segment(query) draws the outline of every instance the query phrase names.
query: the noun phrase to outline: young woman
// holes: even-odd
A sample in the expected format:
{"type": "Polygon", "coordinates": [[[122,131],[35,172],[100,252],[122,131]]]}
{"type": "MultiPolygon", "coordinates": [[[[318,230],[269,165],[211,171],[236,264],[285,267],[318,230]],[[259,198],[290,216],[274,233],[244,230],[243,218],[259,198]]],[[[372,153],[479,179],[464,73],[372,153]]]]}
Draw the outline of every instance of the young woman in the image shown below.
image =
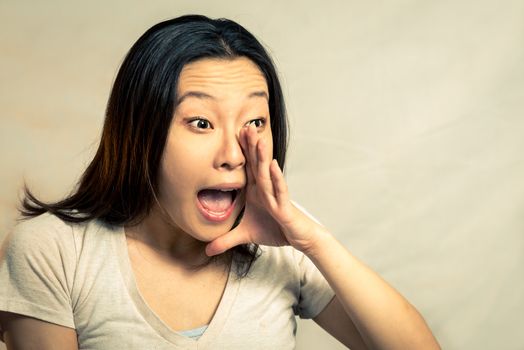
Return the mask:
{"type": "Polygon", "coordinates": [[[295,315],[310,318],[351,349],[436,349],[440,348],[420,314],[403,297],[366,266],[356,259],[323,227],[290,200],[283,173],[287,140],[287,127],[283,97],[274,65],[259,41],[234,21],[191,15],[159,23],[147,31],[130,50],[119,71],[110,96],[100,147],[72,195],[57,203],[43,203],[27,190],[21,213],[26,217],[7,237],[0,253],[0,333],[9,349],[294,349],[296,328],[295,315]]]}

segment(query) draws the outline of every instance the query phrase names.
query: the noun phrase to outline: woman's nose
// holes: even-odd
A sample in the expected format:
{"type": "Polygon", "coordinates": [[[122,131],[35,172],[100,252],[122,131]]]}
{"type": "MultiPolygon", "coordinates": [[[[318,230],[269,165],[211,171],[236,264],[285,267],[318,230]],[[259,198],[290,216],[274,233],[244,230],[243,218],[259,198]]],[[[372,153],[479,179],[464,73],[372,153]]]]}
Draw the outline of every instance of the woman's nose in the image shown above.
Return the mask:
{"type": "Polygon", "coordinates": [[[243,167],[246,161],[245,157],[242,150],[239,139],[239,134],[232,134],[228,135],[224,135],[222,138],[220,148],[216,158],[216,166],[222,169],[231,170],[235,169],[239,167],[243,167]]]}

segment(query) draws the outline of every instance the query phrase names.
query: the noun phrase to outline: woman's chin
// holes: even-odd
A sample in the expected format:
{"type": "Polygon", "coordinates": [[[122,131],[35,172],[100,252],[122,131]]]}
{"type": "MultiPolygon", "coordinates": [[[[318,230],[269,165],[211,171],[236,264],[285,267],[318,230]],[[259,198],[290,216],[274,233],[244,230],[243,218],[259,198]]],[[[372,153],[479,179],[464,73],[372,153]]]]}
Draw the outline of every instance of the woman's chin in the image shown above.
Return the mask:
{"type": "Polygon", "coordinates": [[[231,225],[227,226],[223,226],[221,227],[211,227],[207,226],[195,228],[193,231],[192,236],[196,239],[208,243],[214,240],[227,233],[231,230],[231,225]]]}

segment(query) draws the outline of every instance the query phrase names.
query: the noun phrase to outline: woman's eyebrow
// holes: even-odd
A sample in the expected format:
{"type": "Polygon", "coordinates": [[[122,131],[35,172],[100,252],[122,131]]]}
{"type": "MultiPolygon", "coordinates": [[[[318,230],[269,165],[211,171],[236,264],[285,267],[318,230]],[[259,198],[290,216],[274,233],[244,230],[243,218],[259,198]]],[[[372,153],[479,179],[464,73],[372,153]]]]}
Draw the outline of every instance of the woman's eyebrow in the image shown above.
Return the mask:
{"type": "Polygon", "coordinates": [[[257,92],[252,92],[252,93],[248,95],[248,98],[258,97],[262,97],[269,101],[269,97],[267,93],[264,91],[255,91],[257,92]]]}
{"type": "MultiPolygon", "coordinates": [[[[188,91],[180,96],[177,100],[176,105],[178,105],[181,103],[187,98],[191,97],[201,99],[207,99],[216,100],[216,98],[215,97],[204,92],[198,91],[188,91]]],[[[267,99],[265,100],[269,101],[269,97],[266,91],[254,91],[247,96],[247,98],[261,97],[267,99]]]]}

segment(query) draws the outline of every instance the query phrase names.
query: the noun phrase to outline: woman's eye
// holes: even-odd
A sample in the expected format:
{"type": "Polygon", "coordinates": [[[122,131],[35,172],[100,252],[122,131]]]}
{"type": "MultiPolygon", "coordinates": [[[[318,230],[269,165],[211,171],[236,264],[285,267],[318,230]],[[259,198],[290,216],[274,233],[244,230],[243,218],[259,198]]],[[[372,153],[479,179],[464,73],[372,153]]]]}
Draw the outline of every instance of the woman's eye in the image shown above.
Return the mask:
{"type": "Polygon", "coordinates": [[[250,122],[246,123],[246,126],[253,125],[257,128],[263,127],[265,123],[265,119],[261,118],[257,119],[256,119],[249,121],[250,122]]]}
{"type": "Polygon", "coordinates": [[[195,119],[189,122],[190,125],[198,129],[208,129],[212,128],[211,124],[208,120],[200,118],[196,119],[195,119]]]}

